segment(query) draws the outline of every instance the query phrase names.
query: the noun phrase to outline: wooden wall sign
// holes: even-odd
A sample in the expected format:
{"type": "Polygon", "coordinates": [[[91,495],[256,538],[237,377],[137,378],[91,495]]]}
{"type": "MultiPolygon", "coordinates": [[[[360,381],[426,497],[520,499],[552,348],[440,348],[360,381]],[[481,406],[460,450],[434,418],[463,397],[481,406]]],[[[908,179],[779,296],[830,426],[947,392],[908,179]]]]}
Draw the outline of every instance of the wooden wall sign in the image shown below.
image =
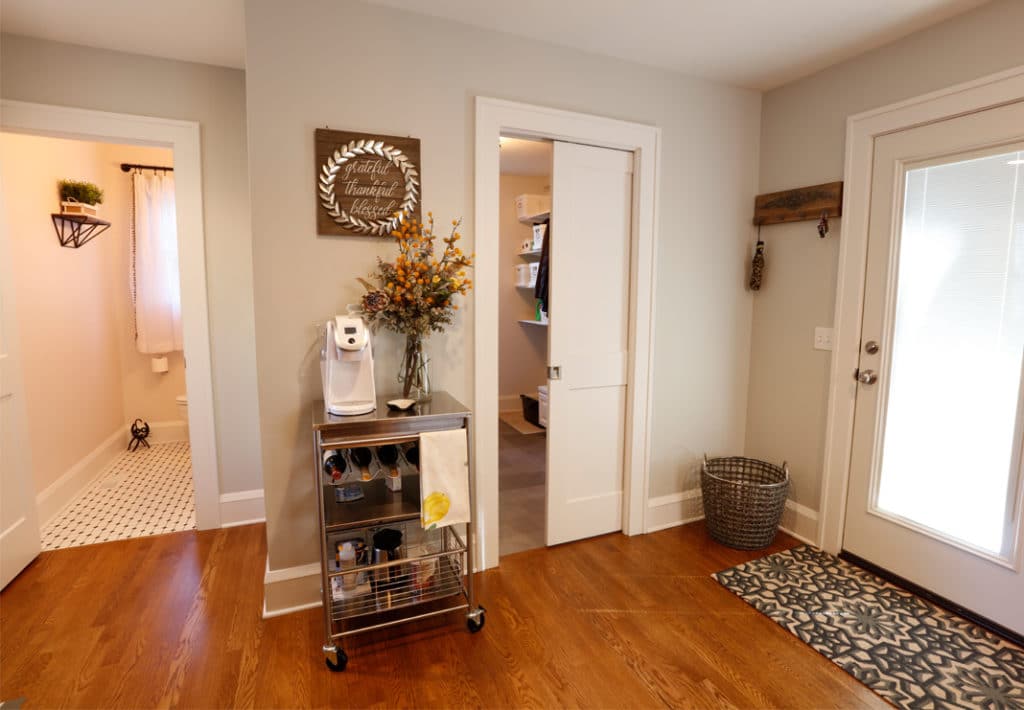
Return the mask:
{"type": "Polygon", "coordinates": [[[388,236],[401,222],[412,217],[419,220],[421,216],[420,143],[419,139],[320,129],[315,130],[317,213],[317,228],[320,235],[388,236]]]}
{"type": "Polygon", "coordinates": [[[823,215],[827,217],[841,217],[842,203],[843,181],[830,183],[760,195],[756,197],[753,224],[758,225],[820,219],[823,215]]]}

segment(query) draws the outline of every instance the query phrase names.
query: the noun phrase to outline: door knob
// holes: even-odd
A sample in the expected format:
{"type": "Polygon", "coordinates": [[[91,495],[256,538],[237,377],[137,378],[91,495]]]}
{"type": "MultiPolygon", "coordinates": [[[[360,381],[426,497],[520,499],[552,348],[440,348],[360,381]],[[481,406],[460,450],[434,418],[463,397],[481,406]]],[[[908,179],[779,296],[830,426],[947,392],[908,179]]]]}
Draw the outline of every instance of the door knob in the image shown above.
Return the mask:
{"type": "Polygon", "coordinates": [[[876,373],[873,370],[868,369],[864,370],[859,370],[854,374],[857,381],[863,384],[868,385],[874,384],[878,378],[876,373]]]}
{"type": "Polygon", "coordinates": [[[877,354],[879,350],[879,346],[877,342],[873,340],[865,342],[864,349],[865,352],[872,355],[877,354]]]}

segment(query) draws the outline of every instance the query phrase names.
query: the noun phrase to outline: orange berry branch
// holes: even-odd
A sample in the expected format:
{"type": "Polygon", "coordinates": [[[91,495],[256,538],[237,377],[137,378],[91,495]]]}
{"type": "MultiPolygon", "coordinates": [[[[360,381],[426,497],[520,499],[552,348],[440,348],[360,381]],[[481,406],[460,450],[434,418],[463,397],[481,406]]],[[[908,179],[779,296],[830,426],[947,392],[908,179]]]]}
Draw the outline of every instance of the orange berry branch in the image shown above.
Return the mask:
{"type": "Polygon", "coordinates": [[[462,238],[458,230],[462,219],[453,219],[450,235],[443,239],[444,248],[439,258],[435,253],[437,237],[433,215],[429,212],[425,223],[414,219],[403,222],[401,228],[390,233],[398,242],[399,253],[393,263],[378,258],[377,270],[369,278],[374,282],[358,279],[368,289],[362,300],[362,307],[369,324],[407,335],[423,337],[432,332],[443,332],[446,325],[450,325],[458,306],[453,300],[456,295],[465,295],[472,289],[472,280],[465,275],[473,263],[473,255],[466,255],[457,244],[462,238]]]}

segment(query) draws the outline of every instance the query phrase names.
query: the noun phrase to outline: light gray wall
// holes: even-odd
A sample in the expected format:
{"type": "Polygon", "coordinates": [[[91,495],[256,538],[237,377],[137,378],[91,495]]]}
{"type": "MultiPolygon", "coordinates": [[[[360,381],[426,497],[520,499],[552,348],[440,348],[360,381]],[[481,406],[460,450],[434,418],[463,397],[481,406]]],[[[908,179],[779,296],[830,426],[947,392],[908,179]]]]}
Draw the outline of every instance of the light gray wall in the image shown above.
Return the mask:
{"type": "MultiPolygon", "coordinates": [[[[759,193],[768,192],[843,179],[845,124],[847,116],[1024,64],[1024,1],[1004,0],[992,3],[814,75],[766,93],[763,99],[759,193]]],[[[816,510],[819,504],[830,353],[812,350],[814,326],[832,324],[840,231],[837,219],[827,239],[819,240],[814,221],[767,227],[761,231],[767,245],[767,266],[764,287],[754,297],[746,450],[749,455],[777,461],[788,460],[792,471],[794,500],[816,510]]]]}
{"type": "MultiPolygon", "coordinates": [[[[267,506],[269,567],[274,570],[312,562],[317,554],[309,437],[309,408],[320,389],[312,322],[339,312],[361,292],[354,278],[371,271],[376,256],[393,253],[393,246],[373,238],[316,236],[313,130],[319,126],[421,138],[424,205],[442,219],[460,215],[472,226],[474,96],[491,96],[659,125],[663,130],[655,356],[651,495],[664,495],[695,486],[696,460],[703,451],[736,452],[744,445],[751,299],[742,287],[751,231],[749,217],[756,186],[760,97],[755,93],[449,22],[344,0],[249,0],[247,4],[247,89],[252,190],[257,349],[267,506]]],[[[431,338],[432,383],[468,403],[472,394],[472,302],[448,334],[431,338]]],[[[394,338],[378,338],[376,354],[381,381],[390,382],[398,360],[394,338]]]]}
{"type": "Polygon", "coordinates": [[[262,488],[254,335],[252,258],[246,145],[245,80],[243,71],[191,63],[179,62],[8,35],[0,36],[0,96],[7,99],[200,122],[208,294],[214,393],[221,494],[262,488]]]}

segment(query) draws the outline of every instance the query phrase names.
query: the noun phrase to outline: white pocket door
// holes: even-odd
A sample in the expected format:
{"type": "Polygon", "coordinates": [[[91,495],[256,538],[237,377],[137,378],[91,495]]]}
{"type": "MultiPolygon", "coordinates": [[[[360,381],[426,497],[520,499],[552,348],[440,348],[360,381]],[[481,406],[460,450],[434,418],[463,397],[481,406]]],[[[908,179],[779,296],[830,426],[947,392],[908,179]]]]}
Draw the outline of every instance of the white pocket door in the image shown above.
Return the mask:
{"type": "Polygon", "coordinates": [[[623,529],[622,522],[629,321],[629,290],[633,153],[558,142],[554,146],[550,259],[550,310],[549,365],[558,370],[549,374],[548,473],[547,480],[547,545],[552,545],[623,529]]]}

